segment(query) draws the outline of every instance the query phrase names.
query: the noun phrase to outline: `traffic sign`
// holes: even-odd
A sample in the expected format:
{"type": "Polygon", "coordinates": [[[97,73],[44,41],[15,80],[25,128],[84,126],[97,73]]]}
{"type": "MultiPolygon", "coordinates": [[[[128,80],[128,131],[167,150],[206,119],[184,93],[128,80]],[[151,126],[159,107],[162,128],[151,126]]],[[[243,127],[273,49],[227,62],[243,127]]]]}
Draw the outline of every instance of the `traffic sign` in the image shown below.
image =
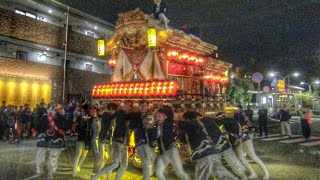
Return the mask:
{"type": "Polygon", "coordinates": [[[263,75],[261,73],[257,72],[252,75],[252,80],[257,83],[260,83],[263,79],[263,75]]]}
{"type": "Polygon", "coordinates": [[[264,92],[268,93],[270,91],[270,87],[268,86],[264,86],[263,89],[264,92]]]}

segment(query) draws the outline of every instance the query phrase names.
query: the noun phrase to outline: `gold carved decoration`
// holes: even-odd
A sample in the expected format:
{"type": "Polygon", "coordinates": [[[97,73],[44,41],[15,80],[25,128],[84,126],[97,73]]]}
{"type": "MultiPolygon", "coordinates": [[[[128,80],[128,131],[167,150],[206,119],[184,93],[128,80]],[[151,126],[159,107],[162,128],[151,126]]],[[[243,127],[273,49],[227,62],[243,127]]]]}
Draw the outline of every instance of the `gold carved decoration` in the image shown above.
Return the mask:
{"type": "Polygon", "coordinates": [[[138,8],[135,9],[127,12],[121,13],[119,13],[118,16],[119,18],[116,24],[116,27],[117,29],[122,26],[125,25],[136,23],[142,21],[143,21],[147,22],[148,18],[148,17],[138,8]]]}
{"type": "Polygon", "coordinates": [[[139,64],[140,65],[145,58],[148,52],[148,48],[146,46],[142,46],[142,47],[132,50],[130,49],[126,49],[125,51],[127,55],[131,62],[135,65],[139,64]]]}

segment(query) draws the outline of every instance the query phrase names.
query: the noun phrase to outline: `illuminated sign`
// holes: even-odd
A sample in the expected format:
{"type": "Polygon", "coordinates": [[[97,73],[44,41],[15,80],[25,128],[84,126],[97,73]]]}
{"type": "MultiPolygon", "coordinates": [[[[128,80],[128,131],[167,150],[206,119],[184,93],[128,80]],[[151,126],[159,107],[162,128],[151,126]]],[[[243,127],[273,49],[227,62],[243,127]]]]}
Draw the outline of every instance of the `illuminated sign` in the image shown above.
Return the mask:
{"type": "Polygon", "coordinates": [[[278,80],[277,87],[279,92],[280,91],[285,91],[285,81],[283,80],[278,80]]]}
{"type": "Polygon", "coordinates": [[[157,37],[156,33],[156,29],[152,28],[150,29],[148,29],[148,46],[151,47],[156,47],[157,44],[156,39],[157,41],[156,35],[157,37]]]}
{"type": "Polygon", "coordinates": [[[97,41],[98,51],[98,56],[105,56],[105,41],[100,39],[100,40],[97,41]]]}
{"type": "Polygon", "coordinates": [[[175,96],[179,87],[177,81],[169,80],[160,80],[158,81],[133,82],[127,82],[111,83],[99,85],[95,85],[92,92],[92,96],[97,99],[100,98],[105,99],[138,98],[154,98],[158,97],[162,98],[167,97],[171,97],[175,96]]]}

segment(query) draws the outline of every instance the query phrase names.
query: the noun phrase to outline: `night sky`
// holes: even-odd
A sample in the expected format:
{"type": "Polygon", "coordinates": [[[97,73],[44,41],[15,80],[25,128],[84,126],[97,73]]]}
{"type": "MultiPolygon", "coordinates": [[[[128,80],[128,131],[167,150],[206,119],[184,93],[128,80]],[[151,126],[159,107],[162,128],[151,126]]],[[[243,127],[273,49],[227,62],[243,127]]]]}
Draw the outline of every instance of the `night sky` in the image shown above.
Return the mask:
{"type": "MultiPolygon", "coordinates": [[[[266,73],[272,70],[278,71],[284,76],[294,71],[298,71],[302,73],[301,78],[292,83],[297,83],[302,80],[310,81],[314,79],[320,78],[320,52],[319,48],[320,32],[320,1],[316,0],[218,0],[211,1],[207,0],[167,0],[168,10],[168,16],[171,21],[169,25],[175,28],[181,29],[188,33],[192,33],[200,37],[205,41],[219,46],[219,50],[221,59],[232,63],[236,66],[246,65],[252,67],[250,71],[258,71],[266,73]],[[259,65],[250,65],[251,59],[256,59],[259,65]]],[[[133,9],[138,6],[147,13],[151,13],[153,2],[152,0],[58,0],[61,2],[110,22],[115,23],[117,17],[117,13],[133,9]]]]}

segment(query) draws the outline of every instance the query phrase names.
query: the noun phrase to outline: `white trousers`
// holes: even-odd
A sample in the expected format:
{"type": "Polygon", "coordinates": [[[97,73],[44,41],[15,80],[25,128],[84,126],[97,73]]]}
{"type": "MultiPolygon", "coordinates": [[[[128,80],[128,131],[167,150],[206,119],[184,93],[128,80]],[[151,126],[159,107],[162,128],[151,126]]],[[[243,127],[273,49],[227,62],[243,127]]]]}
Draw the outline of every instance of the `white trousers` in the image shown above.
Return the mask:
{"type": "Polygon", "coordinates": [[[106,166],[101,169],[101,171],[94,176],[93,175],[92,180],[98,180],[100,176],[101,176],[107,173],[112,173],[113,170],[117,169],[116,180],[121,180],[123,175],[125,172],[127,168],[128,164],[128,149],[126,144],[121,143],[114,141],[112,143],[113,150],[114,160],[111,164],[106,166]]]}
{"type": "Polygon", "coordinates": [[[85,142],[81,141],[77,141],[76,144],[76,151],[74,159],[73,168],[73,176],[76,176],[78,167],[80,169],[81,166],[86,158],[87,154],[88,154],[88,150],[86,150],[85,146],[85,142]]]}
{"type": "Polygon", "coordinates": [[[37,147],[36,163],[36,173],[39,174],[42,172],[42,167],[41,165],[42,163],[45,159],[46,154],[48,150],[48,148],[41,147],[37,147]]]}
{"type": "Polygon", "coordinates": [[[55,171],[56,172],[58,165],[58,160],[62,150],[59,148],[49,148],[49,157],[47,163],[48,172],[48,176],[50,176],[52,177],[52,175],[55,171]]]}
{"type": "MultiPolygon", "coordinates": [[[[103,143],[99,143],[98,146],[98,153],[96,154],[95,165],[95,173],[99,173],[103,167],[107,164],[108,161],[111,157],[111,145],[103,143]]],[[[111,179],[111,172],[107,173],[108,176],[107,179],[111,179]]]]}
{"type": "Polygon", "coordinates": [[[184,171],[181,158],[178,150],[177,147],[172,147],[172,148],[166,151],[158,157],[156,164],[156,176],[157,176],[159,180],[165,180],[164,172],[167,166],[171,163],[175,172],[179,179],[184,180],[188,180],[190,179],[186,172],[184,171]]]}
{"type": "MultiPolygon", "coordinates": [[[[231,168],[236,175],[242,180],[247,180],[247,176],[245,174],[245,169],[238,158],[231,147],[220,154],[223,156],[227,163],[231,168]]],[[[232,178],[231,176],[230,178],[232,178]]]]}
{"type": "Polygon", "coordinates": [[[143,179],[145,180],[149,180],[152,175],[152,173],[156,158],[156,154],[153,148],[151,148],[149,144],[141,144],[143,145],[139,145],[136,149],[137,149],[137,153],[139,157],[141,160],[142,165],[143,169],[143,179]]]}
{"type": "Polygon", "coordinates": [[[253,143],[252,139],[249,139],[240,143],[236,148],[236,153],[239,159],[246,168],[250,171],[250,176],[248,177],[253,177],[257,176],[256,172],[254,171],[252,167],[246,159],[245,156],[245,152],[249,158],[253,161],[260,166],[260,167],[264,172],[264,179],[269,179],[270,177],[270,176],[269,172],[264,164],[259,158],[256,154],[254,150],[253,143]]]}
{"type": "Polygon", "coordinates": [[[291,127],[289,121],[281,121],[281,133],[282,135],[286,135],[291,136],[292,135],[291,132],[291,127]]]}

